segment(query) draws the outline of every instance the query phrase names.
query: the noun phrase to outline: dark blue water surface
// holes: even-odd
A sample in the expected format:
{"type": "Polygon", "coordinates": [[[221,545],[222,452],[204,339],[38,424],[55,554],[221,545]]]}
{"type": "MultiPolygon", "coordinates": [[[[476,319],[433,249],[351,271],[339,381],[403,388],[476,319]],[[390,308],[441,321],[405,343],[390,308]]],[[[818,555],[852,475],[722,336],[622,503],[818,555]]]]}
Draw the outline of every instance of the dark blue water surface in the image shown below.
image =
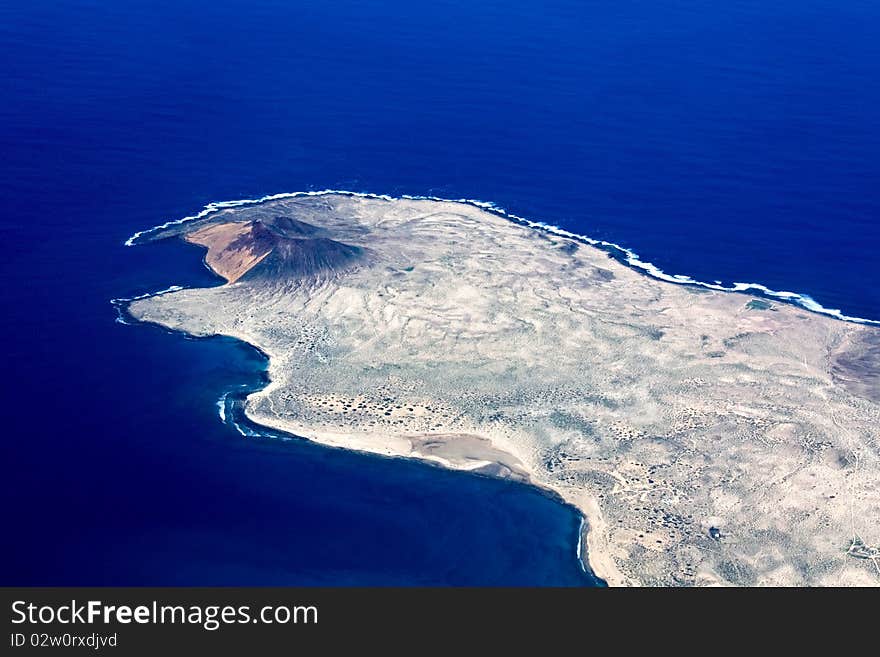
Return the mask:
{"type": "Polygon", "coordinates": [[[152,327],[119,325],[109,300],[169,286],[211,283],[196,251],[179,243],[127,248],[121,244],[133,231],[194,212],[207,202],[298,190],[331,188],[492,200],[518,214],[626,245],[667,271],[705,280],[756,282],[798,292],[852,315],[880,320],[880,288],[875,271],[880,203],[880,6],[868,0],[680,0],[552,1],[322,2],[211,0],[34,0],[21,4],[0,0],[0,224],[4,365],[2,480],[6,540],[0,542],[0,584],[590,584],[574,557],[578,518],[570,509],[523,486],[293,442],[244,439],[217,419],[216,401],[225,391],[259,383],[263,364],[256,352],[226,340],[189,340],[152,327]]]}

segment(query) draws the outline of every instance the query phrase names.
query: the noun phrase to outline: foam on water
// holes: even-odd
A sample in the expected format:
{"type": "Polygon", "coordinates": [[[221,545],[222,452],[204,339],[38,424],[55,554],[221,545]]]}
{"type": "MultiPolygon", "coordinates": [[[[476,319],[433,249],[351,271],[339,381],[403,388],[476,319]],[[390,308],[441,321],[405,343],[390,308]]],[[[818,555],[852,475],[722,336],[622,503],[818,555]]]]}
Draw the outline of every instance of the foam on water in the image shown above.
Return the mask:
{"type": "Polygon", "coordinates": [[[585,519],[581,514],[580,519],[580,523],[578,529],[578,539],[576,549],[576,557],[581,568],[584,572],[588,572],[587,565],[586,567],[583,551],[583,539],[585,532],[585,519]]]}
{"type": "Polygon", "coordinates": [[[227,400],[228,392],[223,394],[217,402],[218,412],[221,422],[225,424],[227,419],[226,414],[226,404],[227,400]]]}

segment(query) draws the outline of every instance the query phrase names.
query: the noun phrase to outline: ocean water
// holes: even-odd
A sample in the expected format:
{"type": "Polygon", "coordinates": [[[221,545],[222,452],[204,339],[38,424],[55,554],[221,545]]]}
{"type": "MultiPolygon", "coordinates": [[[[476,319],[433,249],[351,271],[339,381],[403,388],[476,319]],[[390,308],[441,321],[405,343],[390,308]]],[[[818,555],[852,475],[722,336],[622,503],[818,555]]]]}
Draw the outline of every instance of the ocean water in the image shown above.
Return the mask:
{"type": "Polygon", "coordinates": [[[125,248],[133,232],[195,212],[208,202],[323,188],[488,200],[522,216],[623,245],[667,272],[708,282],[755,283],[808,295],[823,307],[865,319],[880,319],[880,291],[875,262],[880,240],[880,124],[876,119],[880,98],[880,5],[864,0],[739,0],[487,2],[322,2],[214,0],[33,0],[27,3],[0,2],[0,228],[4,354],[2,484],[7,538],[0,547],[0,582],[7,584],[591,584],[574,557],[578,520],[572,510],[523,486],[288,441],[243,438],[218,418],[216,402],[224,393],[259,384],[263,364],[256,352],[226,340],[190,340],[153,327],[120,325],[110,300],[181,284],[211,284],[197,251],[179,243],[125,248]]]}

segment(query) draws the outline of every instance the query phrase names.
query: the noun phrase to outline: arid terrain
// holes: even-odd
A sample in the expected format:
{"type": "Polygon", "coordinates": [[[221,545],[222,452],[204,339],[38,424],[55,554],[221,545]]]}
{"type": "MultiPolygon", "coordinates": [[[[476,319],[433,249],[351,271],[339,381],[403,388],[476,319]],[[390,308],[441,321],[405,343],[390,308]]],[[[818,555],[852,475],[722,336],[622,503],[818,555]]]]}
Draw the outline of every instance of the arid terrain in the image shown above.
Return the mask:
{"type": "Polygon", "coordinates": [[[553,491],[582,511],[589,522],[588,555],[591,567],[612,585],[880,585],[880,330],[819,315],[773,300],[658,281],[621,264],[605,251],[568,237],[522,225],[468,203],[324,194],[228,208],[150,233],[149,239],[183,238],[206,248],[206,264],[227,281],[215,287],[175,291],[131,302],[129,310],[136,318],[197,335],[229,334],[253,344],[270,356],[270,385],[248,398],[247,413],[256,422],[326,444],[377,453],[432,460],[448,467],[519,479],[553,491]]]}

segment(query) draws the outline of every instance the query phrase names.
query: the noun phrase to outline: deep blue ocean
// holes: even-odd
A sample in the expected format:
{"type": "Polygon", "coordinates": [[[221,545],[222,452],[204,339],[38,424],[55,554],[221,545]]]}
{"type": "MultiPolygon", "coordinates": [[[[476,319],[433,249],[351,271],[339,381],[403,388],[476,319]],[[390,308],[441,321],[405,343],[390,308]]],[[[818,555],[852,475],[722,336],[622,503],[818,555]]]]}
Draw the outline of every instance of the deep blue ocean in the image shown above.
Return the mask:
{"type": "Polygon", "coordinates": [[[630,247],[665,271],[705,281],[752,282],[801,293],[850,315],[880,320],[877,254],[880,243],[880,4],[866,0],[683,0],[547,1],[324,2],[211,0],[0,0],[0,259],[3,361],[2,473],[4,541],[0,541],[0,584],[592,584],[574,556],[579,519],[570,508],[520,485],[290,441],[244,438],[218,419],[216,401],[225,391],[260,385],[263,362],[255,351],[226,339],[192,340],[153,327],[120,325],[110,300],[178,285],[214,284],[197,250],[179,243],[123,247],[132,232],[198,211],[205,203],[289,191],[330,188],[494,201],[511,212],[630,247]]]}

